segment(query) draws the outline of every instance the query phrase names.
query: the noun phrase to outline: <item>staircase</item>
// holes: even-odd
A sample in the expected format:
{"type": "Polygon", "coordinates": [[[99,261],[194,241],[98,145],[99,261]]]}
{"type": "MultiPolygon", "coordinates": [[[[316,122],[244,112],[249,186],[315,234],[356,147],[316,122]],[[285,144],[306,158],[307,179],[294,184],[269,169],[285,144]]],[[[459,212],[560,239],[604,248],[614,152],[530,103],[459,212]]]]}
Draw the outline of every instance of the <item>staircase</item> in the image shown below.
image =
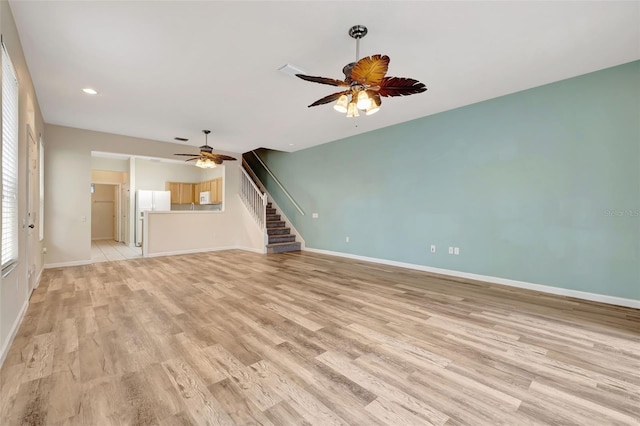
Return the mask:
{"type": "Polygon", "coordinates": [[[296,241],[296,235],[291,233],[291,228],[286,227],[286,222],[282,220],[281,216],[269,201],[264,207],[266,190],[247,162],[243,159],[242,165],[243,175],[243,179],[241,183],[241,198],[247,207],[256,219],[259,225],[265,224],[263,229],[266,231],[266,253],[281,253],[301,250],[301,243],[296,241]]]}
{"type": "Polygon", "coordinates": [[[266,207],[266,229],[268,237],[267,249],[267,253],[278,253],[294,251],[301,251],[301,243],[295,241],[297,236],[291,233],[291,229],[286,226],[285,222],[281,220],[281,215],[277,214],[277,210],[271,206],[273,204],[269,202],[266,207]]]}

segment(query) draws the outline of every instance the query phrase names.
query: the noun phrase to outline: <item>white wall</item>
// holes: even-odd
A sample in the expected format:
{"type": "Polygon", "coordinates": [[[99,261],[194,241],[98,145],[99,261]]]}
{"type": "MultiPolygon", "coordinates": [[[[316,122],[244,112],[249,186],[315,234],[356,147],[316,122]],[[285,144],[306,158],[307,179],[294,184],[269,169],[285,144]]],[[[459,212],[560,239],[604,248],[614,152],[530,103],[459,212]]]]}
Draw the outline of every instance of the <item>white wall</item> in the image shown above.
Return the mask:
{"type": "MultiPolygon", "coordinates": [[[[184,151],[184,145],[170,143],[47,124],[45,128],[47,139],[47,155],[45,159],[45,180],[47,185],[45,194],[45,228],[49,233],[46,239],[47,252],[44,263],[48,266],[57,266],[91,263],[91,230],[90,226],[91,206],[90,187],[92,162],[91,151],[110,152],[128,155],[175,159],[174,153],[184,151]]],[[[140,161],[131,161],[130,174],[130,183],[132,188],[140,188],[137,179],[137,171],[140,161]]],[[[229,193],[231,185],[237,185],[237,180],[231,181],[225,179],[225,191],[229,193]]],[[[227,173],[229,165],[238,167],[239,161],[226,163],[227,173]]],[[[239,158],[240,154],[226,153],[239,158]]],[[[159,189],[165,190],[163,181],[159,189]]],[[[233,192],[237,194],[237,187],[233,192]]]]}
{"type": "Polygon", "coordinates": [[[202,169],[196,167],[192,164],[183,164],[160,162],[137,158],[135,161],[136,165],[135,172],[136,190],[166,190],[166,182],[201,182],[202,169]]]}
{"type": "MultiPolygon", "coordinates": [[[[19,162],[18,177],[19,181],[18,212],[20,220],[20,226],[27,213],[27,187],[26,183],[27,169],[27,126],[29,126],[35,139],[38,140],[44,131],[44,125],[36,95],[26,63],[18,35],[10,8],[6,0],[1,0],[0,5],[0,31],[4,43],[11,58],[19,80],[19,162]]],[[[17,267],[5,277],[0,280],[0,365],[5,358],[8,347],[28,304],[27,285],[27,268],[28,262],[26,258],[26,230],[21,225],[19,233],[19,261],[17,267]]],[[[42,246],[37,237],[38,229],[34,230],[36,243],[34,248],[36,269],[35,274],[39,278],[43,265],[43,259],[41,254],[42,246]]],[[[45,156],[48,152],[48,142],[45,137],[45,156]]],[[[45,239],[47,231],[45,226],[45,239]]]]}
{"type": "Polygon", "coordinates": [[[225,165],[220,165],[215,168],[209,169],[202,169],[200,181],[206,181],[215,179],[220,177],[224,177],[225,165]]]}
{"type": "Polygon", "coordinates": [[[114,158],[92,156],[91,159],[92,170],[104,170],[120,172],[129,172],[129,160],[127,159],[114,158]]]}

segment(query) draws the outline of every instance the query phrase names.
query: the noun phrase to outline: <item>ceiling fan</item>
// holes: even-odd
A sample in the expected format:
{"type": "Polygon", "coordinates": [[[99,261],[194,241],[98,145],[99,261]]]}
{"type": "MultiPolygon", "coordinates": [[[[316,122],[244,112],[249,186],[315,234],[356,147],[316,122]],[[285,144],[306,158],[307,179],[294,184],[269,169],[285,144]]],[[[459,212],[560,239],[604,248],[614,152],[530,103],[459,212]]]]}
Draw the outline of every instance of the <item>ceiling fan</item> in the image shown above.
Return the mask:
{"type": "Polygon", "coordinates": [[[392,77],[386,77],[390,57],[378,54],[359,59],[359,42],[368,32],[367,27],[360,25],[354,25],[348,32],[350,36],[356,40],[356,62],[350,63],[343,68],[344,80],[296,74],[300,78],[307,81],[346,88],[345,90],[329,95],[314,102],[309,107],[325,104],[337,100],[334,109],[339,112],[346,113],[348,117],[359,117],[359,110],[365,110],[368,116],[380,110],[381,97],[405,96],[424,92],[428,88],[422,83],[412,78],[392,77]]]}
{"type": "Polygon", "coordinates": [[[214,154],[212,147],[208,146],[208,134],[212,131],[208,130],[201,131],[205,134],[205,145],[199,147],[200,151],[199,154],[173,154],[180,156],[188,156],[193,157],[184,161],[196,161],[195,166],[203,168],[213,168],[225,161],[237,160],[235,158],[230,156],[219,154],[214,154]]]}

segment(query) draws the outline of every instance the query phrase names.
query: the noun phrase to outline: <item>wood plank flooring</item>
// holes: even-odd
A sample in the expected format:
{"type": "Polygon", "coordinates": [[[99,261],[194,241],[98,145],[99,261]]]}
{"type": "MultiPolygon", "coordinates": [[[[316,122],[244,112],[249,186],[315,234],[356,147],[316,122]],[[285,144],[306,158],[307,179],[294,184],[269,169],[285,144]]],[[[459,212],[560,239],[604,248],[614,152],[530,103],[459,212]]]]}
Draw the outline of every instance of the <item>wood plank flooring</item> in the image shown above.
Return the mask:
{"type": "Polygon", "coordinates": [[[303,252],[271,255],[231,251],[224,252],[113,262],[46,270],[0,373],[0,425],[234,425],[612,425],[640,425],[640,311],[482,283],[458,281],[420,272],[303,252]]]}

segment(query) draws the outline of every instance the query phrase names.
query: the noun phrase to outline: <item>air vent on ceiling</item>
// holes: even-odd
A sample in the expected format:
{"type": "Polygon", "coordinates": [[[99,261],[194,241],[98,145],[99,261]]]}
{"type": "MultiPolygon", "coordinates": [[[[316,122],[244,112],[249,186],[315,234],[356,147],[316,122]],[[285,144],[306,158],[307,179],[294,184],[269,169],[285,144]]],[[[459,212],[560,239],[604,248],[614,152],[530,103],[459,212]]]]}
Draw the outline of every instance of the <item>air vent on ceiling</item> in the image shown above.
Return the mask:
{"type": "Polygon", "coordinates": [[[181,141],[181,142],[185,142],[189,140],[188,138],[176,137],[175,136],[174,140],[181,141]]]}
{"type": "Polygon", "coordinates": [[[298,67],[288,63],[278,68],[277,70],[285,74],[296,77],[296,74],[305,74],[307,73],[298,67]]]}

